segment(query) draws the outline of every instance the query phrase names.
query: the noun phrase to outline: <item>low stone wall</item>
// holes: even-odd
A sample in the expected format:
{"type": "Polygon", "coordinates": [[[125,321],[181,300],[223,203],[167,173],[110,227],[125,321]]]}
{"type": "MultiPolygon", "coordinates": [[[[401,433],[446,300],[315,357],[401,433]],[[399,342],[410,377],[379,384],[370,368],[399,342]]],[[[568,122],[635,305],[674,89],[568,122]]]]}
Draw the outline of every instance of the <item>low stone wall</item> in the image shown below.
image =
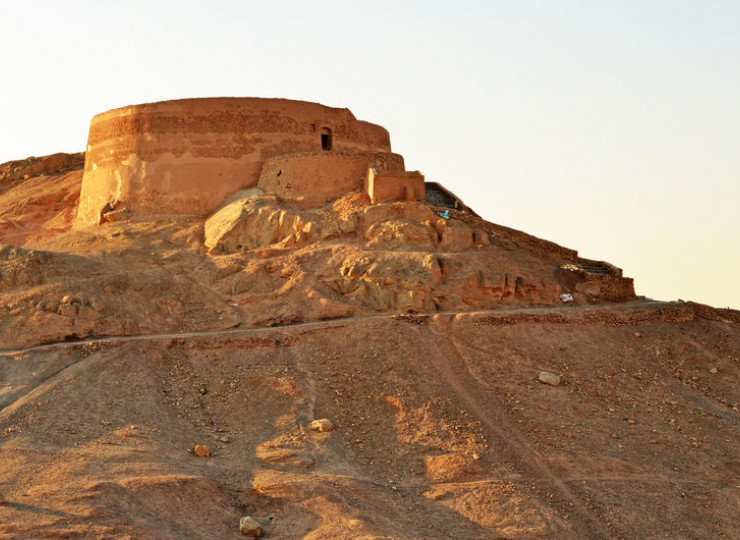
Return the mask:
{"type": "Polygon", "coordinates": [[[576,326],[593,325],[622,326],[635,326],[660,322],[679,323],[691,322],[696,316],[692,307],[686,304],[681,304],[661,302],[635,302],[607,308],[602,305],[594,306],[575,307],[568,310],[549,311],[524,309],[517,313],[505,312],[498,313],[494,312],[463,314],[457,315],[457,320],[469,320],[477,325],[505,326],[523,324],[572,325],[576,326]]]}
{"type": "Polygon", "coordinates": [[[370,197],[372,203],[384,202],[397,200],[416,201],[425,201],[425,189],[424,176],[418,171],[383,171],[372,168],[368,168],[365,180],[365,190],[370,197]]]}
{"type": "Polygon", "coordinates": [[[404,165],[402,156],[388,152],[355,152],[349,153],[320,151],[316,152],[279,156],[265,160],[257,186],[266,193],[277,195],[282,200],[299,202],[307,206],[320,206],[327,202],[341,197],[349,193],[362,190],[366,173],[369,167],[384,171],[403,171],[404,165]]]}

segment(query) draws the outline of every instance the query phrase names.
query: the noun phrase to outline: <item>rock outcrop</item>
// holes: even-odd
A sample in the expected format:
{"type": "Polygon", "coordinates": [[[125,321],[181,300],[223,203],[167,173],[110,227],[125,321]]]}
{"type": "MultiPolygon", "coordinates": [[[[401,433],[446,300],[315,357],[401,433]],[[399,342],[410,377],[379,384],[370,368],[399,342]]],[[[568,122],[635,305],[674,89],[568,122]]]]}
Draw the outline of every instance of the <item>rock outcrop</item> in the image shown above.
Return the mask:
{"type": "Polygon", "coordinates": [[[69,154],[65,153],[59,153],[41,157],[32,157],[22,160],[8,162],[0,165],[0,190],[7,189],[7,186],[16,182],[38,176],[51,176],[60,175],[75,170],[79,170],[83,169],[85,154],[83,153],[69,154]]]}

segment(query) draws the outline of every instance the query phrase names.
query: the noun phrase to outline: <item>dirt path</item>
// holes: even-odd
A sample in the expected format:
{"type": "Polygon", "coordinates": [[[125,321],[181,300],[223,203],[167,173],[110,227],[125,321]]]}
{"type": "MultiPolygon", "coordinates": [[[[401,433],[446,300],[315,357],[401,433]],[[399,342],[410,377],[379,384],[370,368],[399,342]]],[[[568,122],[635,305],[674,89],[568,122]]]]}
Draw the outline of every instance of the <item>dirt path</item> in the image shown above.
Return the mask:
{"type": "Polygon", "coordinates": [[[603,526],[598,516],[594,515],[572,491],[562,479],[558,477],[548,465],[547,461],[528,442],[525,437],[510,420],[505,407],[493,397],[491,393],[484,392],[476,378],[469,371],[465,357],[453,343],[452,339],[440,340],[437,336],[449,334],[451,320],[439,317],[429,329],[429,338],[435,341],[437,354],[431,359],[438,374],[464,403],[468,409],[498,437],[507,455],[507,460],[515,466],[524,470],[536,479],[545,481],[553,491],[559,494],[563,513],[573,512],[575,518],[575,530],[581,538],[605,539],[613,537],[603,526]],[[445,343],[453,344],[446,347],[445,343]]]}
{"type": "MultiPolygon", "coordinates": [[[[719,323],[694,320],[691,305],[636,302],[609,306],[561,306],[429,314],[385,314],[275,326],[146,335],[107,336],[0,351],[9,384],[0,411],[0,423],[12,429],[1,451],[8,470],[19,478],[2,485],[10,502],[41,504],[45,491],[64,486],[51,508],[70,508],[94,489],[85,484],[60,483],[57,473],[90,463],[92,480],[103,474],[109,486],[149,505],[173,492],[199,502],[222,492],[260,516],[276,516],[274,531],[305,531],[318,515],[327,520],[321,531],[352,537],[356,530],[333,528],[333,524],[363,523],[368,535],[392,530],[411,538],[432,537],[434,526],[444,531],[439,537],[484,538],[488,537],[601,539],[646,537],[713,538],[719,530],[735,530],[729,517],[737,500],[732,446],[733,426],[704,402],[703,388],[721,390],[732,383],[730,360],[703,335],[719,323]],[[542,358],[551,359],[553,346],[575,334],[583,337],[584,349],[568,355],[572,379],[597,390],[565,396],[523,384],[542,358]],[[590,405],[613,406],[612,399],[631,392],[665,408],[665,414],[631,407],[636,423],[625,424],[622,413],[589,416],[590,405]],[[696,354],[693,387],[680,386],[664,356],[647,357],[660,345],[662,351],[680,334],[675,352],[696,354]],[[472,466],[446,476],[431,474],[425,457],[448,453],[463,457],[472,466]],[[295,437],[296,427],[304,427],[316,414],[336,422],[336,434],[295,437]],[[311,467],[265,458],[264,448],[311,457],[311,467]],[[190,444],[212,442],[217,459],[200,461],[186,451],[190,444]],[[395,396],[413,414],[391,425],[393,409],[382,396],[395,396]],[[573,418],[589,437],[561,442],[573,418]],[[134,423],[161,429],[147,438],[135,438],[134,423]],[[160,491],[150,496],[148,483],[129,485],[128,478],[148,477],[160,491]],[[183,490],[179,478],[193,474],[205,482],[183,490]],[[663,379],[647,379],[643,372],[647,361],[663,379]],[[504,352],[509,342],[523,343],[522,361],[518,352],[504,352]],[[285,376],[291,392],[270,385],[285,376]],[[534,403],[521,414],[515,398],[534,403]],[[603,446],[593,435],[605,435],[609,444],[603,446]],[[338,495],[334,506],[320,498],[338,495]],[[228,433],[228,443],[219,444],[220,433],[228,433]],[[312,496],[316,506],[300,506],[312,496]],[[374,523],[363,521],[365,515],[376,515],[374,523]],[[640,327],[640,340],[631,327],[640,327]],[[169,481],[158,480],[173,471],[169,481]]],[[[102,498],[92,502],[100,527],[107,526],[106,508],[119,500],[102,498]]],[[[209,509],[232,524],[239,507],[224,502],[209,509]]],[[[146,522],[154,529],[169,522],[169,506],[146,522]]],[[[5,507],[11,518],[21,523],[31,511],[22,506],[5,507]]],[[[50,519],[37,529],[56,532],[50,519]]],[[[122,523],[129,511],[117,507],[122,523]]]]}
{"type": "Polygon", "coordinates": [[[571,322],[581,324],[611,323],[616,324],[646,324],[674,316],[676,311],[687,314],[682,318],[689,320],[694,314],[690,307],[673,303],[636,301],[625,304],[554,307],[510,308],[472,312],[442,312],[430,314],[411,315],[383,314],[352,318],[302,322],[283,326],[239,328],[172,333],[105,336],[85,338],[76,340],[45,343],[27,347],[9,348],[0,348],[0,356],[11,356],[19,353],[65,347],[74,347],[91,344],[109,344],[136,341],[182,339],[233,336],[237,337],[246,335],[291,329],[303,329],[342,327],[377,319],[399,319],[419,317],[426,318],[443,317],[448,318],[460,315],[481,318],[488,324],[515,324],[533,322],[549,322],[555,324],[567,324],[571,322]]]}

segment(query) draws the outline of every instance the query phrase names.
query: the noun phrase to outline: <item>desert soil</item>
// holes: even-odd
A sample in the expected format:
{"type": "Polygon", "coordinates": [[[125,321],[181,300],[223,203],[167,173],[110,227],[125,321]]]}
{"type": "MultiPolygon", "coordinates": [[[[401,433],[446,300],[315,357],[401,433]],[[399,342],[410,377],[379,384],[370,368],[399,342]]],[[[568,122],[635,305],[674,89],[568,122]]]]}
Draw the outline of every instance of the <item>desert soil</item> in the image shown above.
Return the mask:
{"type": "Polygon", "coordinates": [[[583,263],[573,251],[455,212],[449,224],[423,223],[431,210],[416,202],[369,208],[353,196],[318,215],[265,198],[250,216],[292,211],[300,230],[276,230],[258,239],[259,222],[237,224],[255,245],[235,247],[227,233],[207,246],[206,217],[113,221],[82,230],[74,225],[81,175],[79,158],[17,162],[0,168],[0,520],[0,538],[76,538],[187,539],[240,538],[239,519],[248,514],[262,525],[264,538],[675,539],[740,538],[740,464],[738,426],[740,355],[740,313],[686,302],[664,303],[636,297],[617,302],[605,297],[606,282],[562,270],[583,263]],[[334,429],[315,432],[309,425],[316,419],[329,419],[334,429]],[[558,296],[571,286],[576,301],[563,305],[558,296]],[[329,233],[332,218],[346,225],[329,233]]]}

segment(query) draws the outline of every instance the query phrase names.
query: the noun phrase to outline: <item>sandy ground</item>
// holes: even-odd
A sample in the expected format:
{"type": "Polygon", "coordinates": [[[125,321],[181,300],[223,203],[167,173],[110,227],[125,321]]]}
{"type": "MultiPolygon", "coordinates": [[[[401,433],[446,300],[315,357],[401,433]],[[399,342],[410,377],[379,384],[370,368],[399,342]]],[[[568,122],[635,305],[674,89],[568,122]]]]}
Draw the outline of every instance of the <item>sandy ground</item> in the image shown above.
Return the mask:
{"type": "Polygon", "coordinates": [[[740,357],[740,313],[687,303],[659,303],[637,298],[615,303],[592,291],[594,281],[561,271],[564,263],[582,264],[576,253],[508,229],[458,216],[460,224],[493,234],[490,245],[428,244],[427,253],[409,246],[415,216],[427,210],[394,206],[376,211],[376,221],[347,235],[229,253],[209,253],[204,244],[203,219],[116,222],[81,231],[73,226],[81,172],[74,169],[45,176],[16,177],[0,184],[0,538],[240,538],[239,518],[249,514],[263,525],[265,538],[693,539],[740,538],[740,463],[738,425],[740,357]],[[329,419],[335,428],[323,433],[308,428],[313,419],[329,419]],[[551,301],[580,283],[574,304],[551,301]],[[539,381],[541,371],[560,377],[557,387],[539,381]],[[210,457],[198,457],[195,445],[208,446],[210,457]]]}

